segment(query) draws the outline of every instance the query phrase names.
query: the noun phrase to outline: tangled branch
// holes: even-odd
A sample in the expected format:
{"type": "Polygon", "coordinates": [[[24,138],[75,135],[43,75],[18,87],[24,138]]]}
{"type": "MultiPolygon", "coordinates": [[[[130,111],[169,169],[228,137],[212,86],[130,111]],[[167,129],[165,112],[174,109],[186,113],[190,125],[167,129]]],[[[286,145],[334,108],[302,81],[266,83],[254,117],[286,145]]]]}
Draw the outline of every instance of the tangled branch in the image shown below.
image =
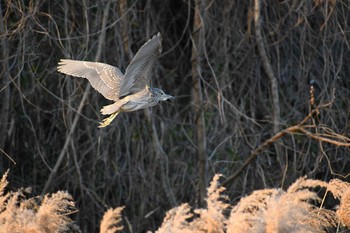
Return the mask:
{"type": "Polygon", "coordinates": [[[326,127],[318,126],[314,121],[319,115],[321,110],[330,107],[333,103],[335,99],[335,92],[333,89],[333,97],[329,102],[315,106],[313,92],[313,88],[311,85],[311,90],[310,92],[311,96],[310,100],[310,104],[313,108],[305,118],[301,122],[296,125],[291,126],[281,131],[274,135],[263,143],[258,147],[252,151],[250,155],[245,161],[241,167],[233,174],[226,179],[221,185],[226,185],[230,183],[237,178],[240,174],[251,162],[255,160],[260,153],[261,153],[272,144],[276,142],[283,137],[288,134],[292,134],[301,133],[311,138],[320,142],[324,142],[332,144],[337,146],[350,147],[350,138],[336,133],[330,129],[326,127]],[[325,133],[319,134],[317,129],[324,129],[325,133]],[[312,120],[313,124],[311,125],[306,123],[312,120]],[[314,133],[309,130],[313,128],[316,129],[314,133]]]}

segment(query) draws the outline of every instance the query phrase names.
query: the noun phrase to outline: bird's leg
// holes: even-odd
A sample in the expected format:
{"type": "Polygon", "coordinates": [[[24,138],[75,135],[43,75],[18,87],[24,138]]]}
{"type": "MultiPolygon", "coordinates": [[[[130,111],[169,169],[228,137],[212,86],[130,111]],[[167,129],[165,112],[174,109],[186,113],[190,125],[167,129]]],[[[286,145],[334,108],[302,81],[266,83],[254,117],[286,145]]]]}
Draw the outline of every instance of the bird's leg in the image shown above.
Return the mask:
{"type": "Polygon", "coordinates": [[[107,118],[103,119],[102,121],[98,127],[101,128],[108,126],[115,118],[119,113],[119,111],[116,112],[112,114],[107,118]]]}

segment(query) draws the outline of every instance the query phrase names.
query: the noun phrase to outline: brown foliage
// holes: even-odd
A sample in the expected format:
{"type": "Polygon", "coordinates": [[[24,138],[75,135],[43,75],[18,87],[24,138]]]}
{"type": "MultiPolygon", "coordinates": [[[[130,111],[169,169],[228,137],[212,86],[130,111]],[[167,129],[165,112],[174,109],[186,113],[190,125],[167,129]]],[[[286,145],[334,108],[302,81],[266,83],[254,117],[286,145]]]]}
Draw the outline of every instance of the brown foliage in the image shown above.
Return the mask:
{"type": "MultiPolygon", "coordinates": [[[[304,232],[315,233],[325,233],[331,230],[337,230],[339,219],[343,222],[348,221],[349,205],[342,206],[338,211],[334,211],[334,206],[326,210],[321,204],[321,198],[316,190],[320,188],[325,189],[334,187],[334,180],[329,183],[321,181],[301,178],[294,182],[286,191],[279,189],[268,189],[255,191],[250,195],[241,199],[233,208],[228,218],[222,212],[230,206],[219,199],[227,200],[227,196],[223,195],[224,188],[219,186],[217,180],[219,176],[216,174],[208,191],[208,196],[207,200],[208,208],[196,210],[192,212],[200,214],[196,217],[191,211],[189,204],[183,204],[169,211],[164,219],[163,223],[157,232],[214,232],[241,233],[249,232],[266,233],[289,232],[300,233],[304,232]],[[347,216],[347,220],[341,220],[341,214],[347,216]]],[[[338,180],[338,186],[345,186],[350,184],[338,180]]],[[[345,194],[338,197],[348,198],[345,194]]]]}
{"type": "Polygon", "coordinates": [[[221,233],[225,232],[225,220],[224,211],[230,206],[226,202],[228,199],[228,197],[222,193],[225,189],[224,187],[220,187],[219,181],[220,175],[216,174],[214,177],[207,192],[208,196],[206,200],[207,204],[207,209],[197,209],[193,211],[196,215],[196,218],[192,212],[190,206],[186,203],[179,206],[167,212],[161,227],[158,229],[157,233],[174,232],[179,232],[183,233],[188,232],[192,232],[221,233]],[[192,219],[189,221],[187,220],[192,219]]]}
{"type": "Polygon", "coordinates": [[[0,182],[0,204],[1,208],[0,213],[0,232],[8,233],[12,232],[25,233],[37,233],[68,232],[80,232],[78,227],[68,216],[75,212],[74,202],[72,201],[72,197],[66,192],[60,191],[51,195],[46,195],[42,198],[38,197],[29,199],[25,199],[24,192],[21,190],[14,192],[9,192],[5,193],[4,190],[8,183],[6,179],[8,173],[5,173],[0,182]]]}
{"type": "Polygon", "coordinates": [[[181,232],[183,233],[187,232],[191,232],[190,228],[190,224],[187,220],[193,217],[193,213],[191,213],[191,208],[189,204],[188,203],[184,203],[179,206],[172,209],[167,212],[165,217],[161,226],[156,232],[157,233],[177,232],[181,232]]]}
{"type": "Polygon", "coordinates": [[[350,184],[346,182],[344,182],[338,179],[334,179],[329,182],[328,190],[333,194],[335,198],[340,199],[340,204],[338,209],[336,213],[341,223],[345,226],[349,228],[350,226],[350,184]]]}
{"type": "MultiPolygon", "coordinates": [[[[33,186],[33,195],[43,194],[44,186],[50,192],[64,188],[73,196],[80,211],[76,223],[92,232],[98,232],[100,219],[106,206],[127,205],[125,211],[135,232],[144,232],[151,227],[155,230],[167,210],[184,201],[194,203],[207,185],[203,176],[212,177],[217,171],[228,177],[236,171],[241,172],[227,188],[232,201],[263,187],[287,187],[299,177],[306,175],[314,179],[331,180],[336,175],[346,176],[350,169],[349,149],[330,143],[337,138],[349,135],[350,77],[349,21],[350,17],[350,0],[327,0],[260,1],[260,22],[256,25],[253,1],[231,0],[203,1],[201,20],[201,57],[192,57],[195,8],[195,1],[155,0],[54,1],[46,0],[17,1],[2,0],[0,7],[0,173],[12,166],[10,183],[18,187],[33,186]],[[86,88],[86,80],[63,76],[57,72],[57,64],[60,59],[98,60],[119,67],[123,71],[139,47],[159,30],[163,38],[163,51],[152,77],[153,86],[158,86],[177,98],[173,101],[144,111],[120,115],[111,127],[103,130],[96,129],[101,117],[99,109],[108,103],[97,93],[86,88]],[[322,109],[300,127],[294,127],[292,131],[282,131],[284,136],[264,145],[263,150],[255,150],[275,134],[274,128],[286,129],[299,123],[310,111],[310,79],[315,82],[313,106],[332,100],[334,87],[336,95],[331,108],[322,109]],[[201,112],[200,119],[193,108],[195,97],[201,98],[201,112]],[[192,83],[191,68],[198,68],[199,74],[196,85],[192,83]],[[252,151],[257,152],[244,168],[239,169],[252,151]],[[206,174],[199,176],[199,162],[206,167],[206,174]],[[200,87],[202,92],[192,93],[194,86],[200,87]],[[279,102],[273,101],[273,93],[278,94],[279,102]],[[199,160],[196,151],[200,149],[203,160],[199,160]],[[5,153],[14,159],[17,165],[6,158],[5,153]],[[275,117],[279,107],[280,121],[275,117]],[[270,84],[272,73],[275,85],[270,84]],[[277,153],[282,161],[277,161],[277,153]],[[152,217],[145,218],[150,212],[152,217]]],[[[276,194],[273,202],[279,202],[282,197],[276,194]]],[[[342,145],[350,143],[345,140],[342,145]]]]}
{"type": "Polygon", "coordinates": [[[228,232],[265,232],[269,233],[276,232],[326,232],[325,228],[336,228],[337,222],[337,218],[335,212],[327,209],[320,208],[312,203],[321,201],[316,191],[309,190],[321,187],[328,187],[328,183],[320,181],[301,178],[296,181],[285,191],[278,189],[262,190],[253,192],[250,196],[241,199],[239,203],[232,210],[228,223],[228,232]]]}
{"type": "Polygon", "coordinates": [[[342,196],[339,208],[336,213],[342,224],[349,228],[350,228],[350,189],[348,188],[343,194],[343,196],[342,196]]]}
{"type": "MultiPolygon", "coordinates": [[[[339,228],[338,223],[342,223],[341,230],[349,230],[349,215],[350,211],[349,198],[349,183],[335,179],[328,183],[323,181],[300,178],[296,181],[285,191],[281,189],[268,189],[255,191],[250,195],[243,197],[234,207],[228,204],[228,196],[224,194],[225,188],[220,185],[219,181],[220,175],[216,174],[207,190],[207,207],[193,210],[189,204],[185,203],[168,211],[156,233],[188,233],[192,232],[201,233],[238,233],[242,232],[271,233],[283,232],[294,233],[323,233],[334,231],[339,228]],[[332,194],[335,198],[340,199],[340,206],[338,210],[329,203],[321,202],[320,190],[328,190],[324,195],[332,194]],[[228,209],[232,209],[229,214],[225,213],[228,209]],[[325,204],[329,207],[324,208],[325,204]]],[[[74,204],[69,194],[61,191],[51,195],[46,195],[42,198],[38,197],[26,199],[22,190],[8,193],[4,191],[7,184],[6,172],[0,182],[0,205],[2,209],[0,213],[0,232],[46,233],[44,232],[80,232],[79,228],[69,217],[74,211],[74,204]]],[[[100,233],[115,233],[124,231],[121,213],[124,207],[106,210],[101,222],[100,227],[100,233]]]]}
{"type": "Polygon", "coordinates": [[[113,233],[120,232],[123,230],[123,226],[120,225],[122,220],[121,212],[123,211],[124,207],[118,207],[114,209],[112,209],[112,208],[106,211],[102,219],[100,226],[100,233],[113,233]]]}

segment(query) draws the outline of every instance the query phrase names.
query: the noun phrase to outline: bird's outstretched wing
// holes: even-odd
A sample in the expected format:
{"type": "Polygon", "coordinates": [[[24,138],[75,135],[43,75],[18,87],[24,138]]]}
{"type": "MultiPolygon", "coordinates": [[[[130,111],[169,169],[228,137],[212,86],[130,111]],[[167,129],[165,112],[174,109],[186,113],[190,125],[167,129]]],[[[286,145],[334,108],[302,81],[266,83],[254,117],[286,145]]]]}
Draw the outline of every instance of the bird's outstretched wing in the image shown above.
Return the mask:
{"type": "Polygon", "coordinates": [[[161,46],[162,41],[160,33],[154,36],[141,47],[138,51],[135,56],[130,63],[126,70],[124,79],[120,89],[119,95],[122,96],[126,95],[130,93],[135,93],[145,88],[145,87],[150,81],[150,73],[162,50],[162,44],[161,46]]]}
{"type": "Polygon", "coordinates": [[[61,60],[58,64],[58,71],[65,74],[88,79],[93,88],[97,90],[100,93],[106,98],[110,100],[118,100],[120,95],[120,87],[123,82],[124,76],[121,71],[117,68],[107,64],[96,62],[81,61],[65,59],[61,59],[61,60]]]}

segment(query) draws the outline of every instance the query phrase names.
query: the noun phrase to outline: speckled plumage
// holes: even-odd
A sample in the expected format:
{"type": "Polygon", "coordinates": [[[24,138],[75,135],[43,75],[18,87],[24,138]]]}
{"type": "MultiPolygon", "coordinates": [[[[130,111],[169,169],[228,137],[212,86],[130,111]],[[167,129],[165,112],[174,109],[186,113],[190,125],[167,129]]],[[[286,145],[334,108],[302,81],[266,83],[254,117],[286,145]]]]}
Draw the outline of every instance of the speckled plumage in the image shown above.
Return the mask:
{"type": "Polygon", "coordinates": [[[126,70],[124,74],[116,67],[104,63],[63,59],[58,63],[58,71],[65,74],[88,79],[93,88],[103,95],[106,99],[113,100],[114,103],[103,107],[100,112],[104,115],[111,115],[103,121],[99,127],[104,127],[110,124],[119,112],[130,112],[149,107],[155,106],[158,102],[173,98],[173,97],[164,93],[161,89],[150,87],[150,74],[158,57],[161,53],[162,49],[160,32],[141,47],[132,60],[126,70]]]}

